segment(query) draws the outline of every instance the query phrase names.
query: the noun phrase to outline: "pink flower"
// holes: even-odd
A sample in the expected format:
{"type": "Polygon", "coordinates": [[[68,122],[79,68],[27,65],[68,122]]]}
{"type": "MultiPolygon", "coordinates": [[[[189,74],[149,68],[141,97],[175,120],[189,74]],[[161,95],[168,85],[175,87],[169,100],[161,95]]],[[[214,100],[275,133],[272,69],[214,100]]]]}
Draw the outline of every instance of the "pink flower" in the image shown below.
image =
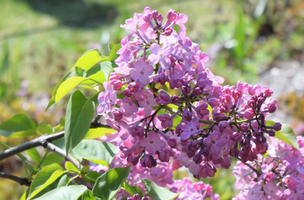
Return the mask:
{"type": "Polygon", "coordinates": [[[163,140],[160,139],[158,134],[153,131],[151,131],[150,133],[149,131],[147,138],[142,138],[139,142],[139,146],[145,148],[145,151],[150,155],[154,155],[157,151],[162,150],[165,148],[166,144],[163,140]]]}
{"type": "Polygon", "coordinates": [[[180,123],[180,127],[182,131],[181,135],[180,136],[182,140],[188,140],[192,135],[196,134],[196,133],[198,129],[197,127],[198,123],[198,119],[196,118],[195,118],[190,121],[190,122],[185,120],[180,123]]]}
{"type": "Polygon", "coordinates": [[[100,115],[110,112],[111,110],[112,105],[116,104],[117,99],[115,91],[112,84],[111,83],[106,81],[103,84],[105,91],[106,92],[102,92],[98,95],[98,99],[99,105],[97,108],[97,113],[100,115]]]}
{"type": "Polygon", "coordinates": [[[270,181],[263,185],[263,189],[265,192],[268,200],[269,199],[280,199],[280,198],[282,195],[282,193],[277,185],[274,181],[270,181]]]}
{"type": "Polygon", "coordinates": [[[137,80],[143,85],[147,85],[150,81],[149,75],[152,75],[153,71],[154,70],[152,65],[148,65],[144,63],[141,59],[137,60],[136,60],[133,64],[135,68],[130,70],[130,76],[133,80],[137,80]]]}
{"type": "Polygon", "coordinates": [[[259,184],[255,184],[253,187],[247,188],[243,188],[242,191],[241,191],[246,198],[246,200],[258,200],[262,199],[263,195],[263,191],[261,190],[261,186],[259,184]]]}
{"type": "Polygon", "coordinates": [[[166,69],[170,67],[171,62],[168,56],[170,56],[172,51],[172,49],[171,45],[168,45],[161,48],[158,44],[155,43],[151,45],[150,49],[152,54],[149,55],[148,59],[151,63],[153,65],[160,63],[161,67],[164,69],[166,69]]]}
{"type": "Polygon", "coordinates": [[[143,108],[143,113],[144,111],[145,116],[147,116],[151,115],[152,109],[153,111],[153,106],[157,106],[155,98],[154,100],[154,96],[152,92],[153,91],[148,90],[148,91],[143,92],[135,95],[136,99],[137,100],[139,105],[143,108]]]}
{"type": "Polygon", "coordinates": [[[162,114],[164,115],[159,115],[158,118],[161,122],[162,127],[164,128],[171,127],[173,123],[172,118],[171,116],[167,114],[162,114]]]}
{"type": "Polygon", "coordinates": [[[123,99],[119,100],[117,104],[119,105],[124,116],[129,117],[134,113],[138,111],[138,108],[136,104],[128,97],[124,97],[123,99]]]}
{"type": "Polygon", "coordinates": [[[227,142],[227,140],[225,136],[221,136],[219,133],[214,131],[210,136],[204,139],[204,144],[208,147],[209,147],[212,154],[216,156],[220,154],[221,152],[221,148],[224,147],[227,142]]]}

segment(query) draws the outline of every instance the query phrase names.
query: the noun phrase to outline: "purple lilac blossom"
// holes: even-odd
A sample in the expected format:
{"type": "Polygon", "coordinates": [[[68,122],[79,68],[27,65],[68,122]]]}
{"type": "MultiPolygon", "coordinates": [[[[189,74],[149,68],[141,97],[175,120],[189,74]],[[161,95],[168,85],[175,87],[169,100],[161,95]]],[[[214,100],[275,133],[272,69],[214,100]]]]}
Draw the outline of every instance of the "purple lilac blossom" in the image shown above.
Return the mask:
{"type": "MultiPolygon", "coordinates": [[[[109,82],[104,82],[104,89],[99,93],[97,113],[105,118],[107,124],[117,131],[115,138],[107,136],[101,140],[111,141],[121,149],[120,153],[115,158],[110,167],[120,167],[132,164],[130,175],[126,181],[143,189],[142,184],[139,179],[147,178],[162,186],[168,186],[172,183],[173,171],[184,166],[198,179],[214,176],[218,168],[229,168],[231,164],[230,158],[235,157],[245,163],[254,161],[262,156],[269,148],[266,137],[275,135],[275,131],[279,131],[281,127],[279,123],[272,126],[266,126],[266,117],[277,109],[277,101],[270,98],[273,93],[268,87],[238,82],[236,86],[222,86],[224,79],[215,75],[207,68],[205,63],[209,60],[208,55],[200,50],[199,46],[186,37],[186,28],[184,24],[188,19],[186,15],[170,9],[165,18],[160,14],[146,6],[143,12],[126,21],[122,28],[130,31],[129,35],[121,40],[121,49],[116,53],[120,56],[115,60],[117,67],[111,74],[109,82]],[[180,31],[176,32],[173,26],[179,26],[180,31]]],[[[192,196],[187,196],[191,199],[218,198],[212,194],[212,189],[202,184],[196,186],[192,196]]],[[[240,194],[254,198],[260,198],[260,184],[253,190],[244,189],[240,194]]],[[[237,182],[239,187],[245,184],[248,178],[244,173],[249,170],[240,169],[236,174],[239,178],[237,182]]],[[[270,194],[274,194],[274,185],[271,181],[266,189],[270,194]]],[[[188,193],[186,188],[177,187],[175,191],[188,193]]],[[[293,187],[287,195],[292,196],[295,190],[302,188],[293,187]]],[[[137,196],[127,196],[131,199],[138,198],[137,196]]]]}

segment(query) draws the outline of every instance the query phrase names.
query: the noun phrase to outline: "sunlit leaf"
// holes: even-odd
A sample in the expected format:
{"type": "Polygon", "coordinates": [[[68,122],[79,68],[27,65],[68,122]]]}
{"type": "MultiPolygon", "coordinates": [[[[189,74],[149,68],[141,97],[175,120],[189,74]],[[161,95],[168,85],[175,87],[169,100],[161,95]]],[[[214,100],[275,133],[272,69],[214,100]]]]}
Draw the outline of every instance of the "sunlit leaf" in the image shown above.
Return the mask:
{"type": "Polygon", "coordinates": [[[73,152],[79,156],[85,159],[95,163],[107,166],[109,166],[112,161],[114,157],[119,151],[118,147],[110,143],[98,141],[96,140],[83,140],[74,148],[73,152]]]}
{"type": "Polygon", "coordinates": [[[65,124],[65,146],[67,154],[84,138],[89,129],[94,113],[95,109],[94,106],[94,102],[89,99],[85,99],[87,98],[78,90],[74,92],[70,98],[67,106],[65,124]]]}
{"type": "MultiPolygon", "coordinates": [[[[299,145],[295,134],[291,127],[287,124],[283,124],[281,130],[279,131],[275,131],[275,135],[274,137],[284,142],[299,150],[299,145]]],[[[272,121],[267,121],[266,124],[268,126],[272,126],[276,123],[272,121]]]]}
{"type": "Polygon", "coordinates": [[[84,80],[85,80],[86,72],[85,70],[79,67],[75,67],[73,71],[71,71],[60,80],[56,86],[52,94],[52,97],[46,109],[47,110],[53,105],[57,103],[60,100],[69,92],[84,80]]]}
{"type": "Polygon", "coordinates": [[[107,128],[103,127],[100,127],[96,128],[90,128],[86,135],[85,135],[84,139],[89,139],[98,138],[103,136],[107,134],[109,134],[117,132],[115,129],[107,128]]]}
{"type": "Polygon", "coordinates": [[[182,117],[178,115],[173,119],[173,123],[172,127],[175,127],[180,124],[180,123],[182,119],[182,117]]]}
{"type": "Polygon", "coordinates": [[[145,195],[150,197],[154,200],[165,200],[163,199],[170,200],[175,198],[179,195],[178,193],[174,193],[165,188],[159,186],[147,179],[142,179],[142,183],[143,182],[148,193],[145,195]]]}
{"type": "Polygon", "coordinates": [[[100,71],[88,77],[89,80],[93,80],[94,82],[102,84],[102,83],[106,81],[105,75],[104,75],[103,71],[100,71]]]}
{"type": "Polygon", "coordinates": [[[79,171],[76,166],[72,163],[68,161],[65,162],[65,167],[68,172],[73,173],[79,173],[79,171]]]}
{"type": "Polygon", "coordinates": [[[100,54],[98,50],[97,49],[93,49],[86,52],[79,58],[75,65],[75,67],[79,67],[85,69],[83,70],[87,71],[98,63],[103,60],[103,59],[100,54]]]}
{"type": "Polygon", "coordinates": [[[111,169],[109,170],[97,179],[95,184],[92,190],[93,194],[96,198],[104,199],[105,200],[112,199],[117,192],[120,188],[123,182],[125,181],[129,174],[130,166],[123,168],[117,168],[111,169]]]}
{"type": "Polygon", "coordinates": [[[42,170],[38,172],[33,181],[30,187],[29,196],[28,200],[29,199],[31,199],[40,192],[55,181],[61,176],[62,176],[64,172],[62,168],[59,164],[53,163],[55,164],[52,164],[43,168],[42,170]]]}
{"type": "Polygon", "coordinates": [[[57,188],[51,191],[36,199],[34,200],[48,200],[52,199],[59,200],[77,200],[87,189],[87,187],[82,185],[71,185],[69,186],[65,186],[57,188]]]}
{"type": "Polygon", "coordinates": [[[0,134],[4,136],[5,137],[9,137],[13,138],[29,136],[34,135],[36,135],[35,127],[36,129],[36,123],[24,114],[17,114],[8,120],[4,122],[0,125],[0,134]]]}

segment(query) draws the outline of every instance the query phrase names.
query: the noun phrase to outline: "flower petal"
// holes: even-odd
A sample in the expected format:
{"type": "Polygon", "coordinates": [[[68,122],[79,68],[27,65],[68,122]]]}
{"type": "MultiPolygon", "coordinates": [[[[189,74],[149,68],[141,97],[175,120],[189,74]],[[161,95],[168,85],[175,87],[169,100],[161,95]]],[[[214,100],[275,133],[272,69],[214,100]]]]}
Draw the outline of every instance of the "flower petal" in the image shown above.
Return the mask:
{"type": "Polygon", "coordinates": [[[150,46],[151,53],[158,55],[160,55],[162,53],[162,49],[161,48],[158,44],[154,43],[150,46]]]}
{"type": "Polygon", "coordinates": [[[155,154],[157,150],[153,144],[149,144],[151,145],[148,145],[145,149],[148,154],[151,155],[155,154]]]}

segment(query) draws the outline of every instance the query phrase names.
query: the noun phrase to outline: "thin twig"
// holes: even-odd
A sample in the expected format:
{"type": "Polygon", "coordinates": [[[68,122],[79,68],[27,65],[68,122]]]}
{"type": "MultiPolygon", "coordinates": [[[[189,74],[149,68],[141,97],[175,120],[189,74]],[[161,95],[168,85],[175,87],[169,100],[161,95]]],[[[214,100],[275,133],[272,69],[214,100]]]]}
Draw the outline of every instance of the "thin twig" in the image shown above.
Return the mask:
{"type": "MultiPolygon", "coordinates": [[[[83,166],[73,157],[68,155],[67,156],[65,151],[64,151],[50,142],[54,141],[53,140],[59,139],[64,137],[64,131],[49,135],[44,135],[27,142],[24,143],[18,146],[7,149],[0,153],[0,161],[32,148],[39,147],[37,146],[42,146],[65,158],[67,160],[74,164],[79,170],[83,166]]],[[[22,185],[30,186],[31,182],[26,178],[22,178],[9,174],[2,172],[0,172],[0,177],[5,178],[7,178],[16,182],[17,182],[22,185]]],[[[110,126],[98,123],[98,121],[100,117],[98,115],[93,122],[93,126],[100,127],[105,127],[110,128],[110,126]]]]}
{"type": "Polygon", "coordinates": [[[67,157],[66,152],[59,148],[53,144],[49,142],[46,141],[46,142],[42,145],[46,148],[61,156],[65,158],[65,160],[67,160],[74,164],[79,170],[82,167],[80,163],[73,157],[68,155],[67,157]]]}
{"type": "Polygon", "coordinates": [[[14,181],[20,184],[21,185],[30,186],[31,182],[26,178],[22,178],[9,174],[2,172],[0,172],[0,177],[9,179],[14,181]]]}
{"type": "Polygon", "coordinates": [[[261,172],[260,172],[256,169],[247,163],[242,161],[239,157],[237,159],[241,161],[241,162],[247,166],[256,173],[258,177],[261,175],[261,172]]]}
{"type": "Polygon", "coordinates": [[[36,147],[41,146],[46,142],[44,141],[50,142],[57,139],[64,137],[64,131],[50,135],[44,135],[34,139],[28,142],[26,142],[18,146],[7,149],[0,153],[0,161],[17,154],[29,149],[36,147]]]}

